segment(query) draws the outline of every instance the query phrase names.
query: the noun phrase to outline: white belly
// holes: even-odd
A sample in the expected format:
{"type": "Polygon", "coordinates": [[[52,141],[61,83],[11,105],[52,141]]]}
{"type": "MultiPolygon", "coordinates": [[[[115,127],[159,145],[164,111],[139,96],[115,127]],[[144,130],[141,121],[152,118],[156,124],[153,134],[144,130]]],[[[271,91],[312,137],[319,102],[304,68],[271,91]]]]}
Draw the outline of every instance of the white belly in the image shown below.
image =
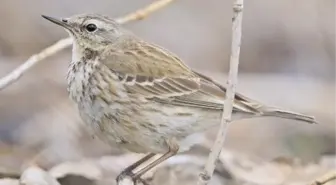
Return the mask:
{"type": "Polygon", "coordinates": [[[165,153],[170,149],[166,142],[169,140],[174,139],[180,147],[179,151],[185,151],[195,144],[200,142],[202,138],[201,132],[204,131],[213,126],[219,124],[221,112],[198,112],[193,109],[189,109],[166,106],[156,103],[127,104],[121,105],[116,104],[105,107],[101,107],[101,102],[95,102],[96,103],[90,107],[94,109],[84,113],[84,119],[91,119],[87,124],[95,133],[99,138],[113,146],[117,144],[121,147],[133,152],[144,153],[165,153]],[[141,108],[141,111],[133,112],[131,111],[135,108],[141,108]]]}

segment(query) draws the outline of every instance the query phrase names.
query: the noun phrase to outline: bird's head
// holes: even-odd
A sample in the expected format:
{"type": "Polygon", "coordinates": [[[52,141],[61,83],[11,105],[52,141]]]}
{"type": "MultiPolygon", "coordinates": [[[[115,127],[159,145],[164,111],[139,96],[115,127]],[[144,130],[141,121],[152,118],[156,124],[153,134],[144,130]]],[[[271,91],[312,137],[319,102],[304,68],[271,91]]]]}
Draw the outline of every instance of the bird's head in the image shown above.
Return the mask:
{"type": "Polygon", "coordinates": [[[93,49],[106,46],[114,43],[121,37],[128,33],[115,21],[105,16],[100,15],[96,14],[80,14],[82,15],[77,15],[67,18],[63,18],[59,19],[43,15],[41,16],[52,22],[65,28],[76,43],[84,47],[88,47],[93,49]]]}

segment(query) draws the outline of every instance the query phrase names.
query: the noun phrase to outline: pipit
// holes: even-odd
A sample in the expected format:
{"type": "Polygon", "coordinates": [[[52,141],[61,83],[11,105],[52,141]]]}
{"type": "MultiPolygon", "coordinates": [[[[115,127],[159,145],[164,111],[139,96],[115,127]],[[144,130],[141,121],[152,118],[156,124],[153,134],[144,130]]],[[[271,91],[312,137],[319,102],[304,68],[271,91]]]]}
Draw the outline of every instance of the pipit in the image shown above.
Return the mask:
{"type": "MultiPolygon", "coordinates": [[[[85,14],[63,19],[57,19],[46,16],[42,16],[50,21],[65,28],[73,39],[72,61],[70,63],[67,75],[69,97],[77,104],[81,118],[86,125],[99,138],[105,142],[133,152],[149,154],[124,170],[119,177],[123,175],[129,175],[134,179],[139,179],[142,175],[155,166],[178,153],[187,150],[193,145],[197,143],[195,139],[197,134],[219,124],[223,111],[223,103],[225,96],[226,88],[208,77],[191,69],[181,59],[171,52],[161,47],[143,40],[121,26],[112,19],[105,16],[93,14],[85,14]],[[134,174],[133,170],[157,154],[163,154],[157,159],[134,174]]],[[[312,117],[267,106],[237,93],[235,96],[232,120],[236,120],[255,117],[271,116],[297,120],[315,124],[316,120],[312,117]]]]}

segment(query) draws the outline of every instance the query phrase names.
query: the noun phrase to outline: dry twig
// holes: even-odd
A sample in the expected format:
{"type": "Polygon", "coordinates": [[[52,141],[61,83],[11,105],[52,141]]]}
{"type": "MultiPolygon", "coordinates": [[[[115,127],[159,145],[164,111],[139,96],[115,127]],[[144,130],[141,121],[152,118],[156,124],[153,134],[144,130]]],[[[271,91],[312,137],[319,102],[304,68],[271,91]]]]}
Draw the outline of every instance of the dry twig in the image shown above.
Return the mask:
{"type": "Polygon", "coordinates": [[[116,19],[117,22],[121,24],[122,24],[133,21],[138,20],[139,20],[143,19],[152,13],[164,7],[173,1],[174,0],[159,0],[147,6],[146,8],[140,9],[135,12],[122,17],[116,19]]]}
{"type": "Polygon", "coordinates": [[[24,73],[35,65],[42,60],[54,54],[71,45],[73,39],[69,38],[65,38],[65,39],[60,40],[54,44],[44,49],[39,53],[31,56],[27,61],[15,69],[10,73],[4,77],[0,79],[0,90],[4,89],[6,87],[19,79],[24,73]]]}
{"type": "MultiPolygon", "coordinates": [[[[51,56],[68,47],[72,44],[72,39],[70,38],[66,38],[61,40],[60,40],[54,44],[44,49],[39,53],[31,56],[28,60],[4,77],[0,79],[0,90],[4,89],[6,87],[15,82],[27,71],[39,62],[48,57],[51,56]]],[[[137,20],[140,20],[160,9],[172,2],[174,0],[160,0],[152,3],[146,7],[142,9],[136,11],[125,16],[116,19],[117,22],[121,24],[125,24],[125,23],[137,20]]]]}
{"type": "Polygon", "coordinates": [[[336,179],[336,170],[335,172],[334,170],[330,172],[321,177],[316,180],[310,185],[323,185],[329,183],[327,182],[335,181],[336,179]]]}
{"type": "Polygon", "coordinates": [[[212,176],[215,166],[217,160],[219,156],[225,140],[227,129],[228,131],[228,126],[231,120],[231,116],[232,112],[236,86],[237,80],[239,59],[241,40],[242,25],[243,5],[243,0],[234,0],[233,9],[232,41],[231,50],[230,67],[229,76],[227,81],[227,85],[226,98],[224,102],[224,112],[222,117],[220,129],[217,135],[217,137],[208,159],[207,163],[206,163],[204,171],[200,174],[200,178],[198,184],[200,185],[204,184],[208,184],[212,176]]]}

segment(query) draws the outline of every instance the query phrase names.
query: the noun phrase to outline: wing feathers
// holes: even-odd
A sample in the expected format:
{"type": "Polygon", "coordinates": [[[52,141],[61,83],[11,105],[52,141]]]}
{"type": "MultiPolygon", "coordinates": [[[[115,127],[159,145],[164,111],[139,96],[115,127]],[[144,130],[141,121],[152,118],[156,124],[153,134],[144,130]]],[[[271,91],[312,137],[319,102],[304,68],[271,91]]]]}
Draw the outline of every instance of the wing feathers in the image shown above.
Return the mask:
{"type": "MultiPolygon", "coordinates": [[[[103,62],[109,69],[118,75],[120,81],[133,97],[140,96],[139,98],[155,99],[155,101],[183,106],[187,106],[218,110],[223,108],[223,103],[225,96],[226,89],[222,86],[209,78],[199,73],[193,71],[189,68],[177,57],[172,53],[157,46],[132,38],[129,42],[122,42],[121,50],[111,50],[108,57],[105,58],[103,62]]],[[[236,94],[234,108],[243,112],[256,113],[260,112],[255,108],[259,105],[238,94],[236,94]]]]}

